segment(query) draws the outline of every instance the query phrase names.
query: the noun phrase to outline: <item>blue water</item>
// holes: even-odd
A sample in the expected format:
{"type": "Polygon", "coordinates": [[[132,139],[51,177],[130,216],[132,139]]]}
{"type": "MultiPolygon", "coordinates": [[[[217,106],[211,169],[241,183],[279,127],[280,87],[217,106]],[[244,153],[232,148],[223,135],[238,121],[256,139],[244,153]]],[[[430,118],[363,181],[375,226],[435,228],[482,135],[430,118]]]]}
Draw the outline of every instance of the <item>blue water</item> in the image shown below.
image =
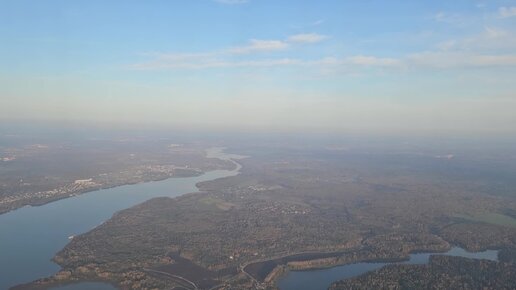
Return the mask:
{"type": "MultiPolygon", "coordinates": [[[[59,271],[60,267],[51,261],[54,255],[70,241],[67,237],[87,232],[108,219],[117,211],[128,208],[152,198],[164,196],[174,197],[187,193],[197,191],[196,183],[234,175],[238,174],[239,166],[235,171],[219,170],[209,172],[197,177],[173,178],[161,181],[122,186],[88,193],[54,202],[38,207],[24,207],[0,216],[0,289],[7,289],[18,284],[27,283],[40,278],[50,276],[59,271]]],[[[99,289],[99,283],[81,283],[62,287],[58,289],[72,289],[76,290],[93,289],[99,289]]],[[[226,155],[219,150],[210,152],[207,156],[225,159],[233,155],[226,155]]],[[[103,284],[102,289],[116,289],[109,285],[103,284]]]]}
{"type": "MultiPolygon", "coordinates": [[[[391,263],[357,263],[322,269],[299,271],[289,271],[286,275],[279,279],[277,284],[280,290],[327,290],[330,285],[336,281],[357,276],[380,268],[391,263]]],[[[463,249],[458,247],[454,247],[445,253],[439,253],[442,255],[456,256],[497,261],[498,251],[494,250],[487,250],[483,252],[468,252],[463,249]]],[[[406,264],[427,264],[430,256],[436,253],[419,253],[417,254],[411,254],[409,261],[400,262],[406,264]]]]}

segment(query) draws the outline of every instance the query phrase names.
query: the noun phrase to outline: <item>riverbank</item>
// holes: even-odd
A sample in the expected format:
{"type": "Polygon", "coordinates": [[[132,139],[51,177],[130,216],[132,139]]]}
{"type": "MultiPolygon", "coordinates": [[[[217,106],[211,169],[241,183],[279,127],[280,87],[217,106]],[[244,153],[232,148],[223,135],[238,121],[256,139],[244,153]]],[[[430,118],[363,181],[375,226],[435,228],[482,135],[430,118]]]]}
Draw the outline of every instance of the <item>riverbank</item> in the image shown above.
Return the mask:
{"type": "Polygon", "coordinates": [[[336,260],[329,260],[309,261],[305,264],[290,264],[285,267],[288,269],[283,275],[276,277],[274,284],[281,290],[292,290],[296,289],[301,290],[306,289],[315,290],[322,289],[326,290],[333,283],[339,280],[351,278],[383,267],[389,265],[400,265],[404,264],[417,265],[427,265],[431,256],[453,256],[464,257],[472,259],[486,259],[494,261],[498,261],[498,256],[499,251],[488,250],[481,252],[472,253],[458,247],[451,247],[448,251],[428,252],[415,251],[404,257],[395,257],[387,259],[380,259],[349,261],[344,264],[336,260]],[[308,283],[308,285],[303,286],[303,283],[308,283]]]}
{"type": "MultiPolygon", "coordinates": [[[[0,230],[3,234],[0,238],[3,249],[0,253],[0,265],[3,277],[0,282],[0,290],[32,281],[42,277],[49,277],[61,269],[51,260],[57,252],[78,238],[78,234],[88,232],[106,221],[115,213],[156,197],[176,197],[186,193],[198,191],[196,184],[206,181],[221,178],[238,174],[238,166],[231,164],[232,170],[214,170],[198,176],[178,178],[171,178],[160,181],[141,183],[96,191],[60,200],[37,207],[24,207],[0,216],[0,230]],[[68,237],[73,235],[76,237],[70,241],[68,237]]],[[[58,285],[64,281],[61,281],[57,284],[44,286],[46,288],[58,285]]]]}
{"type": "Polygon", "coordinates": [[[117,183],[104,185],[100,185],[93,187],[89,189],[81,190],[73,192],[68,192],[64,194],[59,195],[48,198],[37,199],[26,204],[21,205],[2,209],[0,209],[0,215],[8,213],[24,207],[37,207],[46,205],[50,203],[55,202],[60,200],[77,196],[97,191],[110,189],[118,187],[138,184],[150,182],[154,182],[161,181],[171,178],[195,177],[204,174],[204,172],[198,171],[193,171],[189,174],[174,175],[164,176],[160,176],[152,177],[145,179],[132,181],[128,181],[121,183],[117,183]]]}
{"type": "Polygon", "coordinates": [[[170,178],[178,178],[199,176],[209,171],[216,170],[234,170],[239,166],[230,159],[231,155],[225,156],[222,147],[205,148],[205,157],[206,161],[203,165],[202,161],[196,160],[196,166],[178,166],[169,163],[160,165],[152,164],[142,165],[125,168],[119,172],[110,172],[93,175],[88,178],[63,183],[59,186],[55,188],[43,191],[19,193],[14,195],[4,196],[0,198],[0,215],[7,213],[26,206],[33,207],[41,206],[64,199],[96,191],[109,189],[117,187],[142,183],[160,181],[170,178]],[[218,161],[214,163],[209,163],[209,159],[218,161]],[[224,156],[222,159],[215,156],[224,156]]]}
{"type": "Polygon", "coordinates": [[[114,290],[118,289],[115,284],[111,281],[103,279],[98,279],[92,278],[92,279],[65,281],[58,282],[49,284],[43,283],[40,284],[32,282],[24,284],[19,285],[9,288],[9,290],[114,290]]]}
{"type": "MultiPolygon", "coordinates": [[[[466,258],[461,256],[443,255],[433,255],[428,258],[425,264],[417,263],[389,264],[373,271],[339,280],[331,284],[330,288],[324,288],[324,290],[369,289],[375,289],[379,287],[393,289],[516,289],[516,264],[493,261],[482,257],[466,258]]],[[[311,287],[310,289],[318,290],[319,289],[311,287]]],[[[296,289],[305,290],[302,288],[296,288],[296,289]]]]}

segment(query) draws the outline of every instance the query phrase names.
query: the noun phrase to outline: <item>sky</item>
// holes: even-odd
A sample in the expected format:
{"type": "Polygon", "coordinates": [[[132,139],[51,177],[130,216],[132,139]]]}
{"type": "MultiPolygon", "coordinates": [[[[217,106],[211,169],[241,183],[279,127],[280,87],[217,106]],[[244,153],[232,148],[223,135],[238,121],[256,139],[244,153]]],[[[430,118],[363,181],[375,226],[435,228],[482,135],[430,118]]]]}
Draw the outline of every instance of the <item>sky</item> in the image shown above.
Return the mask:
{"type": "Polygon", "coordinates": [[[327,132],[331,134],[370,133],[516,134],[516,1],[440,1],[384,1],[214,0],[136,1],[0,0],[0,121],[59,122],[158,126],[168,128],[249,131],[327,132]]]}

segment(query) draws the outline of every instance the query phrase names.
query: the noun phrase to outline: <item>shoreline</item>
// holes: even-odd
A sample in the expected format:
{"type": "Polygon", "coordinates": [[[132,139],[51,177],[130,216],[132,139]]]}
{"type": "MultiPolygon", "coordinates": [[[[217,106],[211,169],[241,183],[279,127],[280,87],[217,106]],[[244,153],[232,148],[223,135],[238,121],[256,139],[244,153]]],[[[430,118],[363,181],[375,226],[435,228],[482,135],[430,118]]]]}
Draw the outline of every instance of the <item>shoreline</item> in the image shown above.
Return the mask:
{"type": "MultiPolygon", "coordinates": [[[[41,278],[25,283],[12,286],[8,289],[24,290],[25,289],[49,289],[55,287],[91,282],[104,283],[111,285],[116,289],[121,289],[117,281],[113,279],[105,279],[98,277],[70,277],[71,279],[64,278],[59,280],[58,276],[64,272],[68,272],[69,270],[62,268],[54,259],[55,257],[51,259],[53,263],[59,266],[60,269],[55,273],[50,276],[41,278]]],[[[226,158],[212,157],[207,158],[217,158],[224,161],[230,161],[234,166],[229,169],[216,169],[204,172],[198,172],[198,174],[190,176],[173,176],[154,180],[131,183],[88,191],[83,193],[98,191],[111,188],[144,183],[156,182],[176,178],[186,178],[199,177],[208,173],[220,170],[223,171],[228,171],[230,174],[226,176],[208,180],[196,182],[194,185],[198,191],[192,192],[186,192],[173,198],[179,197],[193,193],[202,193],[198,185],[199,183],[234,176],[232,173],[240,174],[242,166],[241,164],[234,160],[234,154],[228,154],[232,156],[226,158]]],[[[73,196],[65,196],[62,198],[54,200],[36,206],[41,206],[73,196]]],[[[222,149],[216,152],[217,153],[225,154],[222,149]]],[[[88,232],[87,230],[86,232],[77,234],[76,237],[80,235],[88,232]]],[[[22,207],[12,210],[13,212],[22,207]]],[[[109,220],[109,218],[102,222],[103,223],[109,220]]],[[[78,196],[84,193],[73,195],[78,196]]],[[[139,205],[136,204],[128,208],[139,205]]],[[[152,199],[161,197],[153,197],[152,199]]],[[[114,211],[113,215],[117,213],[114,211]]]]}
{"type": "MultiPolygon", "coordinates": [[[[470,253],[481,253],[490,250],[497,251],[497,257],[495,262],[499,262],[499,252],[505,248],[490,249],[490,248],[482,249],[478,251],[471,251],[471,252],[459,245],[455,245],[449,244],[449,246],[446,250],[438,251],[426,251],[418,249],[419,250],[410,251],[407,256],[401,257],[364,259],[360,259],[353,261],[339,262],[338,258],[332,262],[328,259],[317,259],[302,261],[298,261],[302,263],[312,263],[319,260],[327,260],[327,263],[321,263],[316,266],[306,265],[308,266],[296,266],[294,269],[290,263],[278,265],[271,271],[270,271],[265,279],[270,281],[264,281],[264,283],[272,285],[279,289],[278,284],[279,280],[287,275],[290,271],[299,272],[307,272],[334,268],[342,266],[364,263],[371,264],[381,263],[388,264],[397,264],[410,261],[411,255],[424,254],[431,256],[437,255],[452,256],[456,255],[445,255],[456,247],[470,253]],[[273,275],[272,278],[268,276],[273,275]]],[[[369,270],[361,274],[364,274],[370,272],[369,270]]],[[[470,259],[475,259],[477,258],[472,258],[464,257],[470,259]]],[[[428,260],[424,265],[428,264],[428,260]]],[[[353,277],[345,278],[348,279],[353,277]]],[[[457,255],[459,257],[463,256],[457,255]]],[[[383,267],[388,265],[384,265],[383,267]]]]}
{"type": "MultiPolygon", "coordinates": [[[[292,268],[289,262],[285,264],[279,264],[271,270],[263,280],[259,280],[244,270],[247,266],[258,263],[265,263],[273,260],[308,254],[313,255],[331,255],[341,257],[347,253],[357,253],[359,249],[351,251],[327,252],[306,252],[293,254],[286,256],[256,262],[252,262],[241,268],[241,272],[245,274],[259,284],[272,286],[279,290],[278,281],[291,271],[300,272],[327,269],[343,266],[364,263],[372,264],[379,263],[393,264],[410,261],[410,255],[419,254],[439,255],[444,254],[455,248],[460,248],[466,251],[467,250],[457,245],[450,245],[447,250],[439,251],[432,251],[416,250],[409,252],[408,256],[402,257],[363,259],[352,260],[340,263],[337,257],[334,262],[322,263],[315,266],[298,267],[292,268]]],[[[90,278],[82,279],[78,278],[77,280],[60,282],[58,281],[53,281],[48,284],[32,284],[37,281],[9,288],[13,290],[38,289],[43,290],[66,285],[90,282],[97,282],[109,284],[115,288],[120,289],[116,281],[107,279],[98,279],[90,278]]],[[[293,262],[310,263],[320,260],[330,259],[332,258],[317,258],[315,259],[295,261],[293,262]]],[[[488,249],[470,253],[479,253],[488,250],[494,250],[499,251],[503,249],[488,249]]],[[[216,285],[218,288],[220,285],[216,285]]]]}
{"type": "Polygon", "coordinates": [[[64,199],[71,198],[85,194],[103,190],[132,185],[147,183],[156,182],[174,178],[179,178],[198,177],[207,172],[200,172],[200,174],[188,176],[173,176],[140,181],[136,182],[131,182],[120,184],[107,186],[75,193],[71,193],[67,195],[59,196],[55,198],[49,199],[42,202],[32,203],[13,208],[5,211],[0,211],[0,215],[7,214],[26,207],[39,207],[44,206],[51,203],[59,201],[64,199]]]}
{"type": "MultiPolygon", "coordinates": [[[[163,176],[132,182],[131,181],[118,184],[107,185],[101,186],[97,188],[93,188],[90,190],[79,191],[62,195],[47,199],[39,200],[8,209],[0,209],[0,215],[7,214],[26,207],[38,207],[42,206],[65,199],[74,197],[93,192],[131,185],[161,181],[173,178],[182,178],[197,177],[207,173],[211,171],[220,170],[230,170],[228,171],[240,170],[241,166],[238,162],[234,161],[234,158],[231,157],[227,158],[221,158],[209,156],[214,153],[207,150],[215,150],[215,154],[219,153],[223,154],[224,148],[215,147],[206,149],[206,158],[211,159],[219,159],[223,161],[229,161],[235,165],[235,167],[231,169],[216,169],[207,171],[197,170],[192,170],[192,174],[181,176],[182,175],[163,176]]],[[[234,155],[233,153],[228,155],[234,155]]]]}
{"type": "Polygon", "coordinates": [[[62,287],[82,283],[98,283],[107,284],[111,286],[116,289],[120,289],[114,281],[109,280],[105,280],[98,278],[99,279],[91,278],[87,278],[89,279],[80,280],[58,281],[54,283],[44,284],[35,284],[34,281],[32,282],[17,285],[9,288],[9,290],[51,290],[51,288],[62,287]]]}

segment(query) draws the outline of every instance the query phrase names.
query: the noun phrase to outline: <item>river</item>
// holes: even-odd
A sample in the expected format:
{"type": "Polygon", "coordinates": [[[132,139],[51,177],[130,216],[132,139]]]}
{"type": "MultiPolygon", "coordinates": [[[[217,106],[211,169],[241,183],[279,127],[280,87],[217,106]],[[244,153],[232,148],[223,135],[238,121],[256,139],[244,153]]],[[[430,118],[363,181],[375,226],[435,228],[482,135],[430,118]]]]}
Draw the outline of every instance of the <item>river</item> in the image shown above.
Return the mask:
{"type": "MultiPolygon", "coordinates": [[[[375,270],[392,263],[384,263],[357,263],[344,265],[321,269],[298,271],[290,271],[284,276],[279,279],[277,284],[280,290],[327,290],[330,285],[336,281],[353,277],[375,270]]],[[[458,247],[454,247],[447,252],[439,254],[441,255],[458,256],[479,259],[486,259],[496,261],[498,260],[498,251],[494,250],[488,250],[481,252],[468,252],[458,247]]],[[[429,256],[436,253],[419,253],[410,255],[410,259],[400,263],[409,264],[427,264],[429,261],[429,256]]]]}
{"type": "MultiPolygon", "coordinates": [[[[116,212],[133,206],[155,197],[175,197],[188,193],[198,191],[196,183],[237,175],[241,167],[235,162],[238,167],[234,170],[214,170],[197,177],[173,178],[160,181],[128,185],[86,193],[81,195],[60,200],[36,207],[28,206],[0,215],[0,289],[7,289],[18,284],[27,283],[40,278],[51,276],[61,268],[51,260],[57,252],[66,246],[71,236],[87,232],[107,220],[116,212]]],[[[79,283],[56,288],[64,290],[116,289],[110,285],[99,283],[79,283]]],[[[214,148],[207,151],[207,157],[228,160],[236,159],[240,156],[223,153],[221,148],[214,148]]]]}

